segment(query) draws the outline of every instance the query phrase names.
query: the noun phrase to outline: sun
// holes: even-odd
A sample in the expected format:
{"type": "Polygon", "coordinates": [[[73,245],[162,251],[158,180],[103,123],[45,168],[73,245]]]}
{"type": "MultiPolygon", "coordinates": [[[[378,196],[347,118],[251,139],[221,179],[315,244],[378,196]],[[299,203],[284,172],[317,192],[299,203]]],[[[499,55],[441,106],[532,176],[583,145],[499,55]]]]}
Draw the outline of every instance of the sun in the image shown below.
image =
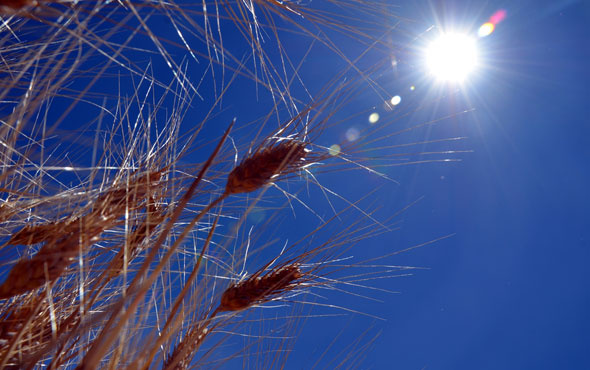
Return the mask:
{"type": "Polygon", "coordinates": [[[432,75],[439,81],[454,82],[461,82],[474,70],[477,65],[477,49],[475,39],[464,34],[456,33],[446,33],[441,35],[427,46],[425,55],[427,68],[432,75]]]}

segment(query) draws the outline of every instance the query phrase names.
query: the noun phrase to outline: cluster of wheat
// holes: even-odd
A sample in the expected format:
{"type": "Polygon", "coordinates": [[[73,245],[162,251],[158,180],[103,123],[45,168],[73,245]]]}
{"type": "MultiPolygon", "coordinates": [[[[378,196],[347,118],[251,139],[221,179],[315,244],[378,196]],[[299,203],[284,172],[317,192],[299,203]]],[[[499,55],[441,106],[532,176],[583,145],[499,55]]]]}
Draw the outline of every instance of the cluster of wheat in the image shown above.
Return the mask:
{"type": "MultiPolygon", "coordinates": [[[[347,168],[386,178],[375,169],[389,159],[401,157],[397,146],[378,143],[419,126],[385,132],[386,124],[363,132],[361,140],[340,144],[337,154],[318,143],[323,134],[340,124],[339,111],[350,117],[366,115],[367,110],[350,103],[363,92],[378,96],[384,89],[375,79],[391,61],[385,57],[363,67],[363,55],[385,48],[393,20],[389,2],[354,0],[313,3],[266,0],[217,0],[197,2],[153,0],[84,1],[70,0],[0,0],[0,255],[0,368],[138,368],[173,369],[219,367],[238,357],[260,368],[284,367],[305,312],[292,307],[311,302],[317,289],[364,285],[369,280],[391,275],[403,267],[379,266],[369,259],[370,272],[346,272],[363,261],[342,263],[353,244],[391,228],[391,219],[377,221],[370,206],[362,205],[366,193],[352,201],[321,185],[317,177],[322,171],[340,173],[347,168]],[[293,203],[319,221],[297,241],[280,246],[287,238],[277,231],[281,212],[292,213],[293,203]],[[305,69],[315,69],[323,54],[313,55],[316,45],[340,58],[343,67],[317,86],[307,89],[305,69]],[[319,188],[317,196],[342,201],[327,218],[299,194],[297,184],[319,188]],[[244,228],[249,216],[260,204],[270,210],[261,231],[244,228]],[[252,317],[249,312],[268,305],[291,307],[290,314],[252,317]],[[268,112],[260,118],[249,116],[248,107],[232,102],[244,94],[268,112]],[[246,331],[251,341],[232,352],[225,345],[246,331]],[[357,45],[353,54],[346,51],[346,43],[357,45]]],[[[391,166],[421,161],[411,159],[387,163],[391,166]]]]}

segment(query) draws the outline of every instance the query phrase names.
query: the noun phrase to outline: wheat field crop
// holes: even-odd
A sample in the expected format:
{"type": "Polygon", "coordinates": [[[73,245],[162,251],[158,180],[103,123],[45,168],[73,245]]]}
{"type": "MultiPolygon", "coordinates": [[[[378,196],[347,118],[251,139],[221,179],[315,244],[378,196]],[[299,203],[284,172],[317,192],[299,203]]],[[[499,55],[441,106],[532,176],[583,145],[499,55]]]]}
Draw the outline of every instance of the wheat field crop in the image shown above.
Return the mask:
{"type": "MultiPolygon", "coordinates": [[[[396,111],[389,102],[388,82],[395,55],[412,46],[403,33],[391,2],[355,0],[333,1],[218,0],[190,1],[140,0],[98,1],[48,0],[0,1],[0,241],[0,368],[97,369],[286,368],[291,357],[306,357],[296,349],[302,327],[330,316],[371,315],[371,309],[338,301],[338,294],[354,296],[365,303],[387,292],[371,283],[411,274],[415,267],[396,265],[395,256],[421,245],[392,247],[389,251],[355,257],[357,248],[371,244],[374,238],[399,228],[399,216],[413,204],[401,204],[394,210],[381,207],[375,188],[399,189],[394,172],[404,166],[459,161],[461,150],[442,149],[441,145],[454,146],[462,138],[448,135],[425,139],[423,133],[447,117],[412,122],[408,118],[422,106],[396,111]],[[376,106],[365,101],[368,96],[390,115],[343,135],[340,128],[353,121],[365,122],[376,106]],[[359,177],[371,178],[373,186],[352,186],[359,177]],[[330,181],[344,184],[333,189],[330,181]]],[[[358,341],[334,356],[327,345],[309,364],[329,368],[359,368],[376,335],[357,332],[358,341]]]]}

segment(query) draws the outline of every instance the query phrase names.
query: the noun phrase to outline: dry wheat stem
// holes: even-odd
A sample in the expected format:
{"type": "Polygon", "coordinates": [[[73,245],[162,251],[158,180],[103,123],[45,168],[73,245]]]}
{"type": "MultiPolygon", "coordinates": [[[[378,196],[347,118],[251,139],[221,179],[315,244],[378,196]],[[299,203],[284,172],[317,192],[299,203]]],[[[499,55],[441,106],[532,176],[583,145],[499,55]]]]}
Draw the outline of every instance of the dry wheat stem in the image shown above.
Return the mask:
{"type": "Polygon", "coordinates": [[[183,370],[187,368],[191,359],[196,353],[206,337],[209,335],[218,324],[210,326],[212,321],[217,315],[218,311],[214,311],[203,323],[198,322],[192,327],[189,330],[185,337],[175,348],[172,353],[164,362],[163,370],[183,370]]]}
{"type": "MultiPolygon", "coordinates": [[[[226,190],[219,199],[223,199],[232,194],[254,191],[266,185],[275,177],[299,170],[303,166],[306,153],[305,144],[294,140],[287,139],[279,142],[278,144],[261,149],[249,156],[230,172],[226,185],[226,190]]],[[[224,292],[219,307],[215,310],[204,324],[200,324],[196,330],[197,346],[204,340],[210,322],[219,312],[244,310],[254,304],[265,302],[295,287],[293,281],[303,277],[298,267],[293,265],[282,268],[262,276],[258,274],[243,282],[232,286],[224,292]]],[[[185,342],[173,352],[172,362],[165,368],[173,368],[177,362],[184,362],[185,342]]],[[[185,231],[190,230],[200,218],[196,218],[186,227],[185,231]]],[[[182,240],[184,235],[181,235],[177,240],[182,240]]],[[[174,306],[180,303],[178,299],[174,306]]],[[[190,342],[190,337],[184,339],[190,342]]]]}
{"type": "MultiPolygon", "coordinates": [[[[129,285],[127,289],[128,295],[121,297],[117,303],[113,312],[109,319],[77,368],[82,369],[94,369],[108,350],[135,310],[140,301],[158,276],[182,240],[182,236],[177,239],[173,246],[169,248],[150,276],[136,289],[136,285],[140,283],[169,233],[189,201],[217,155],[235,123],[234,119],[201,169],[199,173],[176,207],[164,229],[150,250],[136,276],[129,285]],[[130,296],[134,298],[124,311],[123,309],[130,296]],[[114,328],[116,318],[120,320],[114,328]]],[[[195,224],[211,209],[218,203],[223,200],[222,196],[205,208],[194,218],[191,224],[195,224]]],[[[190,230],[188,225],[182,233],[186,236],[190,230]]]]}
{"type": "Polygon", "coordinates": [[[36,297],[37,301],[33,305],[32,309],[30,311],[26,316],[26,319],[23,323],[21,327],[18,331],[13,337],[6,348],[4,355],[0,360],[0,369],[5,368],[9,360],[11,355],[17,346],[21,338],[24,334],[33,321],[37,313],[41,310],[42,306],[41,302],[43,298],[41,297],[36,297]]]}
{"type": "MultiPolygon", "coordinates": [[[[240,165],[230,172],[226,185],[226,190],[218,199],[210,204],[209,208],[232,194],[255,191],[268,183],[273,177],[295,171],[302,167],[306,151],[304,144],[293,140],[284,140],[274,146],[265,148],[244,159],[240,165]]],[[[209,321],[220,311],[233,311],[238,310],[237,305],[234,301],[238,299],[249,289],[258,291],[258,298],[252,301],[263,302],[265,294],[270,296],[290,287],[288,283],[281,286],[283,280],[292,281],[294,276],[299,279],[300,273],[292,269],[285,269],[269,275],[256,284],[252,283],[239,287],[234,287],[226,292],[219,308],[210,316],[209,321]],[[270,288],[269,292],[264,290],[270,288]]],[[[191,274],[181,293],[176,299],[163,331],[164,335],[157,341],[165,340],[169,334],[166,331],[190,285],[194,279],[204,252],[212,235],[213,227],[210,231],[207,242],[203,248],[196,265],[191,274]]],[[[170,250],[175,250],[178,243],[182,241],[188,233],[209,209],[203,211],[189,223],[170,250]]],[[[151,353],[145,366],[149,366],[155,352],[151,353]]],[[[199,334],[199,341],[203,340],[205,335],[199,334]]],[[[201,327],[207,329],[208,322],[201,327]]],[[[247,308],[247,304],[241,308],[247,308]]]]}
{"type": "MultiPolygon", "coordinates": [[[[164,327],[159,331],[160,333],[158,339],[152,349],[151,353],[147,357],[144,363],[143,369],[146,370],[148,369],[156,353],[164,342],[168,340],[170,336],[174,333],[173,327],[178,326],[173,324],[177,323],[176,314],[182,302],[193,282],[196,278],[204,255],[212,239],[217,224],[219,220],[220,214],[218,214],[212,225],[196,263],[192,270],[181,291],[176,298],[172,308],[169,313],[164,327]]],[[[130,367],[135,369],[138,365],[138,359],[130,367]]]]}
{"type": "Polygon", "coordinates": [[[88,311],[100,297],[103,290],[107,285],[109,281],[118,275],[125,272],[128,264],[139,254],[143,244],[148,240],[155,229],[165,218],[165,213],[155,205],[153,212],[149,212],[155,202],[152,198],[152,203],[148,204],[148,213],[142,223],[131,235],[126,241],[125,245],[121,246],[119,251],[111,261],[108,266],[104,269],[94,283],[94,286],[90,289],[92,296],[86,305],[84,312],[88,311]]]}

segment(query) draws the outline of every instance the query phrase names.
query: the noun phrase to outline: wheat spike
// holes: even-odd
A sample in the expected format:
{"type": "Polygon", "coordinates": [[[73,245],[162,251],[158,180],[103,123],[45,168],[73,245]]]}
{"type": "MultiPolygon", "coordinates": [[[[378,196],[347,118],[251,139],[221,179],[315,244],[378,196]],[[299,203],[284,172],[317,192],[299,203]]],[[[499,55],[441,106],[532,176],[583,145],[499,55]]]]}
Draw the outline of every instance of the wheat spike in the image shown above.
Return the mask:
{"type": "Polygon", "coordinates": [[[303,167],[307,152],[305,143],[290,139],[279,141],[275,146],[268,146],[255,152],[246,158],[235,168],[229,173],[225,191],[228,195],[255,191],[267,184],[275,177],[295,172],[303,167]]]}
{"type": "Polygon", "coordinates": [[[47,224],[31,225],[27,225],[17,232],[13,234],[11,238],[8,242],[8,244],[13,245],[31,245],[47,241],[51,238],[53,233],[63,225],[64,229],[67,225],[63,222],[57,223],[51,222],[47,224]]]}
{"type": "Polygon", "coordinates": [[[60,223],[48,236],[45,245],[31,259],[23,258],[16,263],[10,271],[5,281],[0,287],[0,299],[7,298],[40,287],[48,281],[53,281],[63,274],[65,270],[77,257],[80,249],[84,249],[98,240],[99,235],[105,230],[114,226],[119,222],[114,219],[101,220],[96,217],[85,216],[75,220],[65,228],[60,228],[60,223]]]}
{"type": "Polygon", "coordinates": [[[0,0],[0,7],[2,6],[14,9],[19,9],[29,5],[35,5],[37,1],[31,0],[0,0]]]}
{"type": "Polygon", "coordinates": [[[296,280],[301,279],[304,275],[296,262],[274,269],[261,277],[262,270],[258,271],[247,279],[227,288],[222,295],[220,304],[204,322],[198,321],[188,332],[186,336],[177,346],[165,362],[164,370],[186,369],[194,353],[191,349],[198,349],[206,337],[214,329],[210,325],[218,313],[226,311],[240,311],[249,308],[256,304],[261,304],[276,298],[281,295],[296,288],[301,283],[296,280]]]}
{"type": "Polygon", "coordinates": [[[31,258],[22,258],[13,266],[4,282],[0,286],[0,299],[8,298],[42,286],[47,282],[52,282],[61,276],[69,265],[78,257],[80,251],[85,249],[99,240],[100,234],[122,223],[121,216],[128,210],[138,209],[145,205],[145,198],[149,191],[153,191],[158,188],[161,171],[139,176],[126,188],[113,188],[99,197],[94,203],[92,211],[88,214],[76,217],[72,215],[63,221],[40,225],[28,226],[15,233],[9,243],[29,245],[39,243],[45,243],[38,252],[31,258]]]}
{"type": "Polygon", "coordinates": [[[259,274],[254,274],[246,280],[233,285],[226,289],[222,296],[220,305],[217,311],[237,311],[245,309],[255,304],[259,304],[271,300],[281,294],[291,290],[298,286],[296,280],[300,279],[303,275],[298,265],[292,264],[283,267],[270,272],[263,276],[259,274]]]}

